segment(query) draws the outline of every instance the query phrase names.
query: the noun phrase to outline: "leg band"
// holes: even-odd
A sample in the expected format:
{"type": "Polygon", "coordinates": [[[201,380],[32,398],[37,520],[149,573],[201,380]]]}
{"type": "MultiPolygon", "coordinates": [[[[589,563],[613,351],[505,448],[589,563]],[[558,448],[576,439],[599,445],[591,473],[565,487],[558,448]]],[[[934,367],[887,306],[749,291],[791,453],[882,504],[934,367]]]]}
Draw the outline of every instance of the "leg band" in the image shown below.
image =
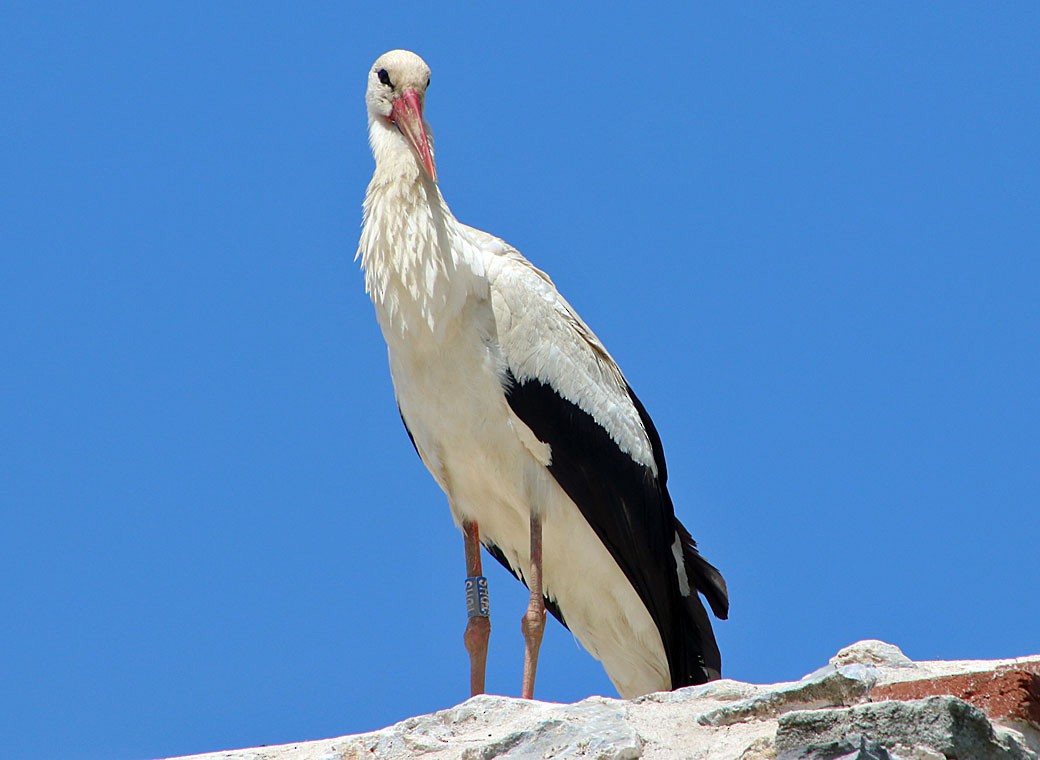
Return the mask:
{"type": "Polygon", "coordinates": [[[489,617],[490,609],[487,578],[483,576],[467,577],[465,583],[467,613],[469,618],[478,617],[489,617]]]}

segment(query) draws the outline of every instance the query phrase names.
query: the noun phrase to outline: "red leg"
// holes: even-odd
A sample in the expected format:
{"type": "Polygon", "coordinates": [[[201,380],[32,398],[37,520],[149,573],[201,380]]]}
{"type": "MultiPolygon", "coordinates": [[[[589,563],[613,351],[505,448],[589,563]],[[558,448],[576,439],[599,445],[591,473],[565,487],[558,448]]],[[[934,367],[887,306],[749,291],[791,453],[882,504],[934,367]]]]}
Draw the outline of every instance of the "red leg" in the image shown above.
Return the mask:
{"type": "Polygon", "coordinates": [[[464,643],[470,658],[470,683],[472,696],[485,692],[485,677],[490,627],[487,582],[482,573],[478,524],[474,522],[464,522],[462,527],[464,536],[467,574],[466,585],[468,620],[464,635],[464,643]]]}
{"type": "Polygon", "coordinates": [[[530,592],[530,599],[528,608],[522,619],[522,631],[525,641],[525,657],[521,698],[533,699],[534,687],[538,657],[546,620],[546,612],[542,587],[542,527],[540,518],[532,514],[530,521],[530,555],[531,563],[528,585],[530,592]]]}

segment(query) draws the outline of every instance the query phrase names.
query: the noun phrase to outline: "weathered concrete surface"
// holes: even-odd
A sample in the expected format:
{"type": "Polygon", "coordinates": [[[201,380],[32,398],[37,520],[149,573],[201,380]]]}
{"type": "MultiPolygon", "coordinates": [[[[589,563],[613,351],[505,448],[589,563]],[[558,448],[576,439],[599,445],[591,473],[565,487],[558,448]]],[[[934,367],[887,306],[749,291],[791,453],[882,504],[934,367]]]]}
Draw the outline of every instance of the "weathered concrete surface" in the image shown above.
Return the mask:
{"type": "Polygon", "coordinates": [[[296,744],[195,755],[191,760],[401,760],[408,758],[481,760],[493,758],[600,758],[608,760],[691,758],[705,760],[1036,760],[1040,751],[1040,714],[1036,677],[1040,672],[1040,656],[998,661],[912,662],[891,644],[865,640],[839,651],[826,666],[793,683],[758,685],[726,680],[626,701],[592,697],[569,706],[494,696],[478,696],[450,709],[409,719],[376,732],[296,744]]]}

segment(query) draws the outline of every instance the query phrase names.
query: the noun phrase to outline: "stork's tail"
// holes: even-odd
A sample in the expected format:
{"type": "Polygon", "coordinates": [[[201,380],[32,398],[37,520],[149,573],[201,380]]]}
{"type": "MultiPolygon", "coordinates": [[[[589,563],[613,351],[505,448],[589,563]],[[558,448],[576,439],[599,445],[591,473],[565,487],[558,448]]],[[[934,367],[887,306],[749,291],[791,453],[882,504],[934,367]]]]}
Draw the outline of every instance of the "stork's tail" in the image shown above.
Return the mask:
{"type": "Polygon", "coordinates": [[[704,683],[721,678],[721,656],[709,618],[697,592],[705,597],[716,617],[723,620],[728,617],[729,600],[725,580],[717,569],[701,556],[696,547],[696,543],[682,524],[676,519],[676,530],[681,539],[685,569],[692,594],[683,598],[684,609],[678,622],[681,630],[681,641],[687,642],[683,671],[678,678],[673,676],[673,688],[704,683]]]}

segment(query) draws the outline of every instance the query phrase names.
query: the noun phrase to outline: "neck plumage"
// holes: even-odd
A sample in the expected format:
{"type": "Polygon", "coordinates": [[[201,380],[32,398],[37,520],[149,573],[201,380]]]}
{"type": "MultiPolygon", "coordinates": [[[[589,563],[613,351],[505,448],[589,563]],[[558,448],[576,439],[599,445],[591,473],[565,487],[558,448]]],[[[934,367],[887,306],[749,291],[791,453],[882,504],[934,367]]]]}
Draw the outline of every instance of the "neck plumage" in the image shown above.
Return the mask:
{"type": "Polygon", "coordinates": [[[440,335],[462,306],[469,291],[470,271],[465,240],[455,219],[435,184],[421,168],[411,148],[396,129],[372,121],[370,125],[370,140],[376,160],[376,168],[364,200],[364,220],[358,251],[365,274],[366,290],[374,303],[381,327],[388,342],[395,337],[440,335]]]}

